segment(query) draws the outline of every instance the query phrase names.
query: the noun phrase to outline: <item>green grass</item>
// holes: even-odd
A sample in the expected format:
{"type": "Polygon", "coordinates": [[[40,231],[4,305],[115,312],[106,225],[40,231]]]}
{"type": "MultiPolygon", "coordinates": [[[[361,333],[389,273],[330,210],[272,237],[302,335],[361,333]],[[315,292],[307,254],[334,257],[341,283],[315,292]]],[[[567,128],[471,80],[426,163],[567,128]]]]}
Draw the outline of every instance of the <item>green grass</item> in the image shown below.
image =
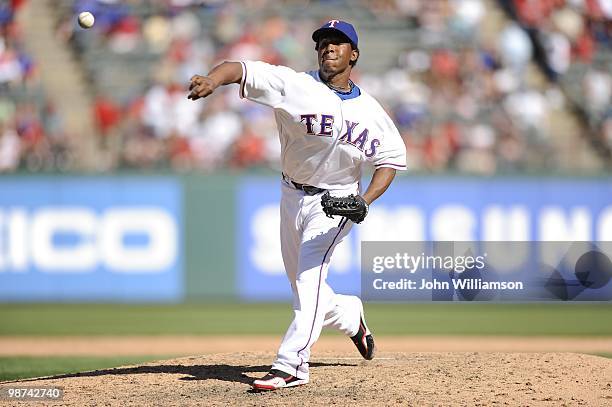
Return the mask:
{"type": "Polygon", "coordinates": [[[4,381],[46,376],[50,376],[102,369],[125,365],[135,364],[152,361],[162,358],[161,356],[99,357],[86,357],[72,356],[62,357],[58,356],[40,357],[20,357],[0,357],[0,381],[4,381]]]}
{"type": "MultiPolygon", "coordinates": [[[[10,304],[0,305],[0,335],[54,336],[65,335],[175,335],[266,334],[280,335],[284,332],[292,317],[289,304],[234,304],[137,305],[65,304],[10,304]]],[[[366,304],[367,324],[379,335],[528,335],[541,336],[552,335],[575,336],[612,336],[612,304],[582,304],[574,303],[552,304],[469,304],[448,303],[444,304],[366,304]]]]}
{"type": "MultiPolygon", "coordinates": [[[[35,336],[88,335],[210,335],[233,334],[265,334],[282,335],[293,316],[289,304],[194,304],[172,305],[34,304],[0,304],[0,336],[15,335],[35,336]]],[[[368,323],[377,335],[517,335],[540,336],[612,336],[612,304],[475,304],[366,304],[368,323]]],[[[144,362],[171,357],[158,355],[125,357],[0,357],[0,381],[70,373],[144,362]]],[[[599,356],[611,358],[612,354],[598,353],[599,356]]]]}

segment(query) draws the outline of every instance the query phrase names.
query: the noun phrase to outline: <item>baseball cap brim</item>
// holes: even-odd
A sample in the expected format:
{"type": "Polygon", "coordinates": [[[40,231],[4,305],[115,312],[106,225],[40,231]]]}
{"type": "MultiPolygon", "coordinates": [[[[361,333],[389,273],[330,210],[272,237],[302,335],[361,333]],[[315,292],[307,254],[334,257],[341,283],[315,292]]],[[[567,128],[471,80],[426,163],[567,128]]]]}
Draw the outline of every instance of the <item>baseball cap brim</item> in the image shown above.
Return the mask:
{"type": "Polygon", "coordinates": [[[318,44],[319,40],[323,37],[327,35],[334,34],[339,34],[355,47],[357,47],[357,45],[342,31],[336,28],[328,27],[322,27],[313,32],[312,37],[313,41],[318,44]]]}

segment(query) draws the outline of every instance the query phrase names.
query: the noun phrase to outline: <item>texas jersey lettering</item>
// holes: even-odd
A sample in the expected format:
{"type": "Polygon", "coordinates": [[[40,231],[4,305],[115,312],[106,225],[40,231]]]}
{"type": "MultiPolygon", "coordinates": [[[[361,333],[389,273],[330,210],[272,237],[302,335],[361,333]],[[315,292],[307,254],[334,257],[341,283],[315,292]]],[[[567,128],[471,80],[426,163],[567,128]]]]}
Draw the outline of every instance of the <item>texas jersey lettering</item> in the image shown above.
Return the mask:
{"type": "MultiPolygon", "coordinates": [[[[333,136],[332,131],[334,116],[329,114],[322,114],[318,116],[313,114],[308,114],[304,115],[301,115],[301,121],[305,121],[307,128],[307,134],[321,136],[333,136]],[[320,129],[318,133],[314,131],[315,126],[313,122],[316,122],[319,116],[320,129]]],[[[359,123],[346,120],[346,131],[339,139],[340,141],[348,143],[354,146],[363,152],[369,137],[369,131],[367,128],[360,132],[358,136],[352,132],[360,131],[360,129],[355,130],[359,123]]],[[[372,157],[376,152],[376,147],[381,144],[379,139],[374,139],[369,143],[370,147],[365,153],[366,157],[372,157]]]]}

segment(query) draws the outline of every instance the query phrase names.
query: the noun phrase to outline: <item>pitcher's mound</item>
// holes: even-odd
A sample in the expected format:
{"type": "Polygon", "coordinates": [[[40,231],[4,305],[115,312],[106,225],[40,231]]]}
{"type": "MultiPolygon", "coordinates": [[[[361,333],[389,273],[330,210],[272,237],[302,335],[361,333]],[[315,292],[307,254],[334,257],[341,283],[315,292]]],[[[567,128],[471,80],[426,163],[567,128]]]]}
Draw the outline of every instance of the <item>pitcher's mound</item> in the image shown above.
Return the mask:
{"type": "Polygon", "coordinates": [[[391,404],[416,405],[544,405],[548,406],[569,405],[612,406],[612,360],[595,356],[567,353],[381,353],[372,361],[367,362],[355,357],[355,353],[345,354],[318,352],[311,363],[311,377],[308,385],[270,392],[250,393],[250,383],[267,372],[275,355],[263,353],[243,353],[221,354],[153,362],[149,364],[24,381],[10,385],[29,386],[62,386],[65,394],[61,404],[73,406],[94,405],[186,406],[197,405],[298,405],[302,406],[325,405],[387,405],[391,404]]]}

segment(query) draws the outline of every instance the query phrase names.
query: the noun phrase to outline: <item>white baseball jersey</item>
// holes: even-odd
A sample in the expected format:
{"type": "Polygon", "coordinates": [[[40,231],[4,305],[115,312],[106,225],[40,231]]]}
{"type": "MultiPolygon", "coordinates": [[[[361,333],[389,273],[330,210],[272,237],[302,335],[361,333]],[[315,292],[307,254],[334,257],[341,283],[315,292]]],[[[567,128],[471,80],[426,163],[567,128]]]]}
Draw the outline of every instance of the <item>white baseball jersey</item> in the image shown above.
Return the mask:
{"type": "Polygon", "coordinates": [[[293,181],[326,189],[354,189],[361,177],[361,165],[367,161],[377,168],[388,167],[400,170],[406,169],[406,152],[404,143],[395,125],[377,101],[361,89],[359,96],[343,100],[321,80],[317,71],[299,73],[287,67],[271,65],[263,62],[244,61],[240,93],[241,97],[266,105],[274,109],[281,145],[281,161],[283,173],[293,181]]]}

